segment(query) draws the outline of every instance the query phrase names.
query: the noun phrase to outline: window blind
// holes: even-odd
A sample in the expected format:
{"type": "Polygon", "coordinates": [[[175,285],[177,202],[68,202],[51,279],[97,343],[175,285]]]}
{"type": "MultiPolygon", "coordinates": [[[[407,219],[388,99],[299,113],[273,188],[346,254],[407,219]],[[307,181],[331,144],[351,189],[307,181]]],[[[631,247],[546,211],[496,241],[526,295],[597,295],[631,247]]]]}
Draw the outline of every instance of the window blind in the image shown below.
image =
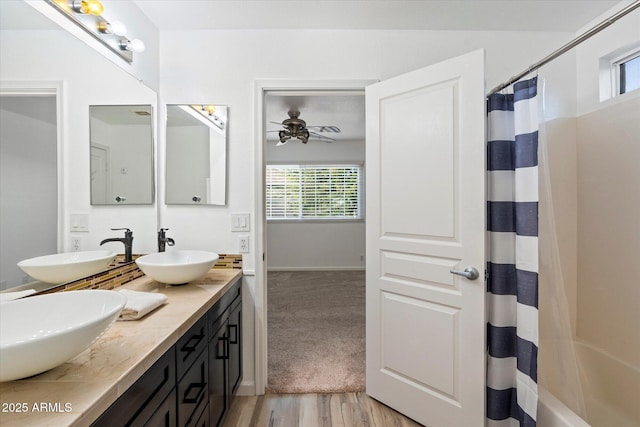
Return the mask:
{"type": "Polygon", "coordinates": [[[266,203],[267,219],[361,219],[361,183],[362,167],[358,165],[268,165],[266,169],[266,203]]]}

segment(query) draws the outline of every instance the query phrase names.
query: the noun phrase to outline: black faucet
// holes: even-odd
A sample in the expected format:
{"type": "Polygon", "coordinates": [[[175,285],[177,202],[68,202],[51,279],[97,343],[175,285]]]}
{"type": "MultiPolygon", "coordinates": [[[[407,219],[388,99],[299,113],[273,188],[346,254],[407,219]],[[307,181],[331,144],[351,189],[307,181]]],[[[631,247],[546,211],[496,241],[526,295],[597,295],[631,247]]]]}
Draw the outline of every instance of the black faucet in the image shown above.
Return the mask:
{"type": "Polygon", "coordinates": [[[132,252],[133,234],[131,230],[127,228],[112,228],[113,231],[125,230],[125,238],[111,238],[105,239],[99,244],[102,245],[108,242],[122,242],[125,247],[125,262],[132,262],[132,252]]]}
{"type": "Polygon", "coordinates": [[[159,232],[158,233],[158,252],[164,252],[166,248],[167,247],[164,245],[173,246],[175,245],[175,241],[171,238],[167,238],[165,232],[166,231],[170,229],[166,228],[161,228],[159,232]]]}

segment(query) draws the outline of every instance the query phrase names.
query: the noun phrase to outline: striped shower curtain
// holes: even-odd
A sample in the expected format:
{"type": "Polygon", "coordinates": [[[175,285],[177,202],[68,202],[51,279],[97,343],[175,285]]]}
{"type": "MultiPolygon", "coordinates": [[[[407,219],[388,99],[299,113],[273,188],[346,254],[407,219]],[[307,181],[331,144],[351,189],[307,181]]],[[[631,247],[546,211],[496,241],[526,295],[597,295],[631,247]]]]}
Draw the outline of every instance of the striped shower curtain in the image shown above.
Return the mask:
{"type": "Polygon", "coordinates": [[[535,426],[537,407],[538,291],[538,119],[537,78],[515,83],[513,94],[492,94],[488,99],[488,200],[487,204],[489,249],[488,272],[488,301],[489,307],[487,331],[488,354],[487,361],[487,427],[520,426],[535,426]]]}

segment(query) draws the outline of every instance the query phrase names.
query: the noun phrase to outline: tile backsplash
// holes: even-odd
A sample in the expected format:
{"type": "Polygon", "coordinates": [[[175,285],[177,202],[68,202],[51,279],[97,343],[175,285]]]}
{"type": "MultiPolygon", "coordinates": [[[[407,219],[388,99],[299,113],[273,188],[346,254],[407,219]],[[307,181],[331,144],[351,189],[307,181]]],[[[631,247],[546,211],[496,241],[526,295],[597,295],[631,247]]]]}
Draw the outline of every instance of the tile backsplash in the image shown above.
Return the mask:
{"type": "MultiPolygon", "coordinates": [[[[110,290],[123,285],[144,275],[135,262],[124,264],[124,254],[119,254],[111,265],[109,269],[91,276],[66,283],[38,293],[43,294],[64,291],[90,289],[101,289],[110,290]]],[[[213,268],[217,269],[219,268],[242,269],[242,255],[236,254],[219,254],[219,258],[213,268]]],[[[133,255],[134,260],[141,255],[133,255]]]]}

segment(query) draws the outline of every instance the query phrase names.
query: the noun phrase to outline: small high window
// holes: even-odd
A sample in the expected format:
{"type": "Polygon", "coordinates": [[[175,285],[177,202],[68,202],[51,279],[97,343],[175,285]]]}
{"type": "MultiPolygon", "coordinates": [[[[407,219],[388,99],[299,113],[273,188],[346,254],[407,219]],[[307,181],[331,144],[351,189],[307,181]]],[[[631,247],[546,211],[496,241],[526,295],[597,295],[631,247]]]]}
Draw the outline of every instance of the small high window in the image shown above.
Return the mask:
{"type": "Polygon", "coordinates": [[[623,94],[640,88],[640,52],[636,52],[636,53],[617,62],[613,65],[617,68],[618,82],[618,94],[623,94]]]}

